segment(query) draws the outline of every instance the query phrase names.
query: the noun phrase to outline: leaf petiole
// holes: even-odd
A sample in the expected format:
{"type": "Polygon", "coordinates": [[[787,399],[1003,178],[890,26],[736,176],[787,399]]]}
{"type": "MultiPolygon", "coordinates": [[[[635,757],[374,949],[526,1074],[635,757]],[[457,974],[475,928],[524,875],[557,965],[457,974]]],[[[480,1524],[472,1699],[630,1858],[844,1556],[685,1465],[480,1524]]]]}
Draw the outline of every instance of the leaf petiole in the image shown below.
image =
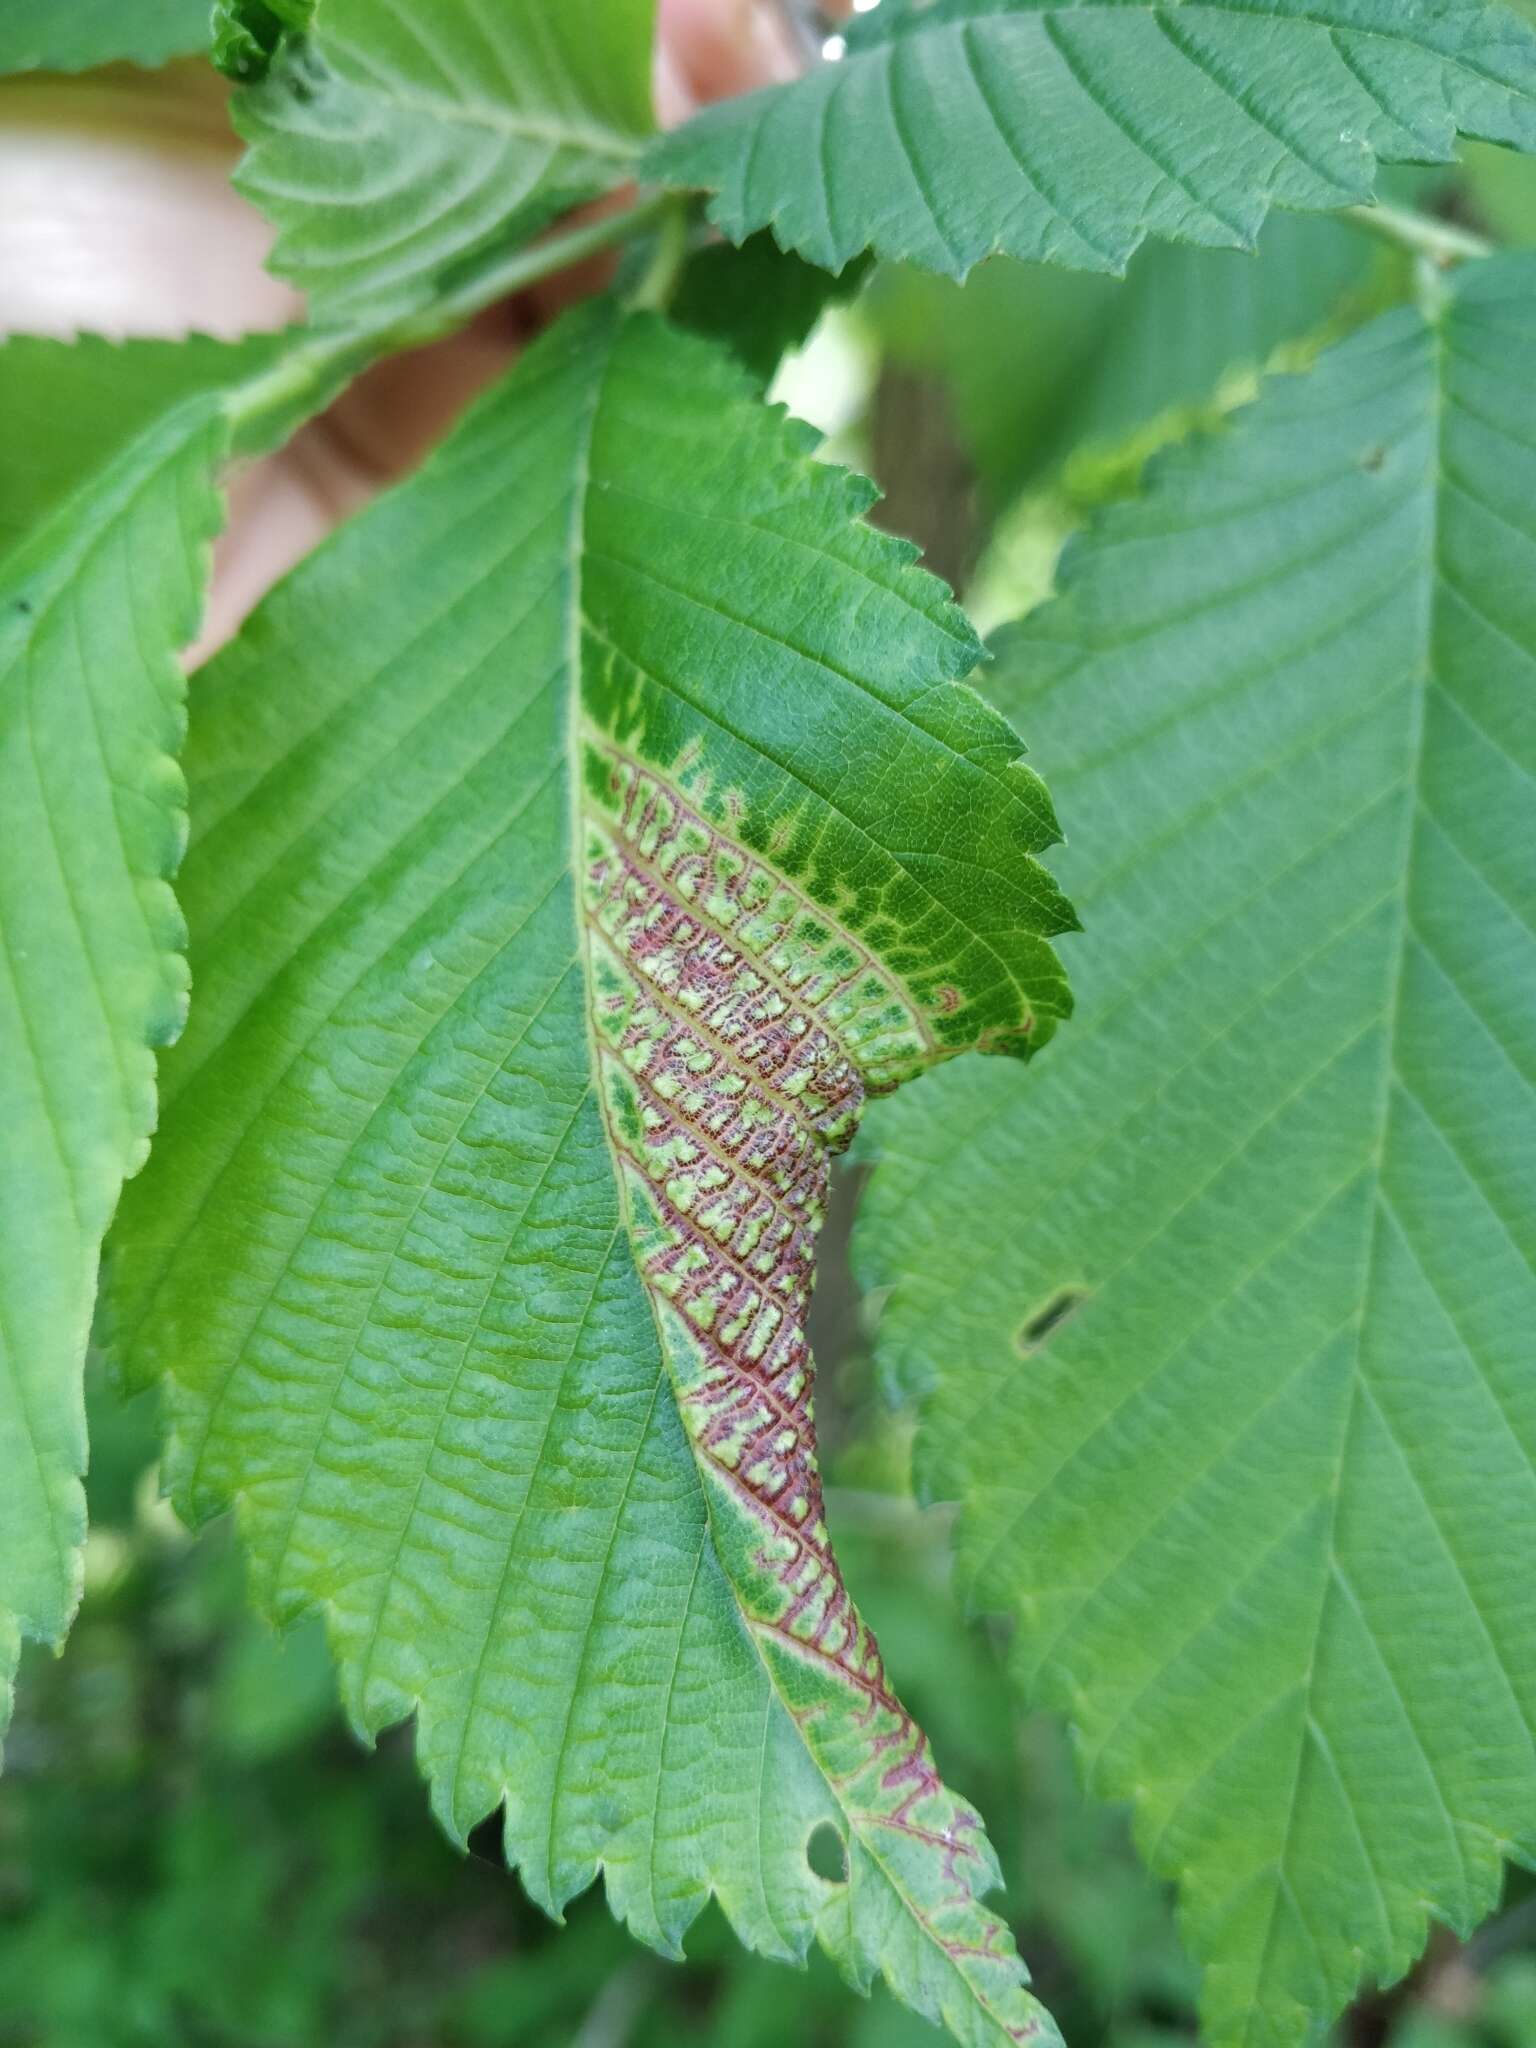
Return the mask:
{"type": "Polygon", "coordinates": [[[1358,227],[1432,262],[1439,268],[1448,268],[1460,262],[1486,258],[1496,253],[1496,245],[1484,237],[1456,225],[1413,210],[1380,203],[1342,208],[1341,217],[1358,227]]]}
{"type": "Polygon", "coordinates": [[[429,304],[393,309],[367,324],[315,328],[301,334],[278,362],[228,393],[225,404],[237,453],[253,453],[284,437],[300,418],[318,409],[361,372],[383,357],[447,337],[487,306],[633,236],[654,221],[677,212],[675,196],[664,192],[646,195],[622,209],[508,253],[499,249],[463,271],[458,281],[429,304]]]}
{"type": "Polygon", "coordinates": [[[688,250],[688,216],[686,202],[675,194],[662,213],[654,252],[630,297],[629,303],[634,310],[662,312],[670,305],[688,250]]]}

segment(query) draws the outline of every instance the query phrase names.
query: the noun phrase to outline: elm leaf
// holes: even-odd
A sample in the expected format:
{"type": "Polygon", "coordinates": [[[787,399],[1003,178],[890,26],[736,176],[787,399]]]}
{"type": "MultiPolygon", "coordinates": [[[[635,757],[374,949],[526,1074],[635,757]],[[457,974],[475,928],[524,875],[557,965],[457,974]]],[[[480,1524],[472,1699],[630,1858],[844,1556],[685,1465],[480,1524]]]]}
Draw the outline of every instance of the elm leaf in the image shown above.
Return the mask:
{"type": "Polygon", "coordinates": [[[235,181],[278,229],[270,267],[307,293],[316,317],[345,321],[426,296],[459,265],[502,242],[511,247],[535,225],[626,180],[652,124],[649,69],[655,0],[498,0],[496,7],[446,0],[425,11],[398,0],[327,0],[308,32],[283,38],[264,77],[236,93],[233,115],[250,148],[235,181]]]}
{"type": "Polygon", "coordinates": [[[1411,1965],[1435,1916],[1464,1934],[1497,1901],[1504,1857],[1536,1858],[1536,1691],[1527,1583],[1536,1523],[1536,809],[1536,395],[1536,260],[1510,256],[1459,273],[1438,315],[1389,314],[1299,378],[1276,379],[1226,433],[1158,461],[1143,499],[1110,511],[1066,557],[1060,594],[1010,641],[998,700],[1030,725],[1073,840],[1060,862],[1094,940],[1080,950],[1081,1020],[1022,1091],[976,1062],[947,1071],[880,1112],[857,1261],[868,1285],[890,1285],[879,1345],[897,1382],[929,1391],[918,1459],[926,1492],[963,1501],[960,1568],[974,1602],[1015,1619],[1014,1668],[1028,1695],[1071,1716],[1093,1789],[1130,1802],[1152,1868],[1180,1882],[1185,1936],[1205,1965],[1204,2024],[1212,2042],[1270,2048],[1314,2038],[1365,1976],[1390,1981],[1411,1965]]]}
{"type": "Polygon", "coordinates": [[[209,545],[221,517],[213,476],[229,437],[216,393],[174,403],[0,564],[0,812],[6,830],[0,901],[0,1383],[0,1700],[6,1706],[22,1637],[60,1644],[80,1598],[85,1530],[83,1373],[101,1242],[124,1180],[141,1165],[156,1118],[154,1049],[173,1040],[184,1019],[188,986],[183,927],[171,886],[185,836],[184,786],[175,760],[184,724],[184,683],[176,655],[197,631],[209,545]]]}
{"type": "Polygon", "coordinates": [[[615,1912],[669,1954],[712,1893],[750,1945],[795,1960],[817,1938],[856,1984],[881,1971],[901,1998],[976,2047],[1051,2035],[989,1892],[998,1872],[975,1811],[945,1787],[837,1570],[816,1463],[805,1319],[831,1156],[850,1138],[865,1098],[973,1045],[1021,1057],[1050,1037],[1067,997],[1050,939],[1072,915],[1035,855],[1055,837],[1051,805],[1008,726],[960,681],[979,653],[968,623],[903,545],[861,523],[871,489],[813,460],[814,436],[757,403],[746,371],[656,317],[596,306],[561,322],[426,466],[298,569],[200,681],[189,758],[196,835],[184,878],[200,1002],[168,1071],[168,1127],[114,1234],[108,1329],[134,1380],[167,1379],[174,1498],[193,1519],[236,1505],[259,1599],[278,1617],[325,1611],[350,1713],[367,1734],[412,1714],[436,1813],[456,1840],[500,1806],[508,1858],[551,1912],[603,1873],[615,1912]],[[829,1828],[842,1844],[831,1875],[810,1845],[829,1828]]]}
{"type": "Polygon", "coordinates": [[[1270,207],[1327,210],[1373,197],[1377,163],[1450,161],[1459,134],[1536,150],[1536,32],[1505,8],[1478,0],[939,0],[918,7],[890,0],[848,30],[846,56],[796,81],[711,107],[650,147],[646,170],[663,181],[711,192],[711,216],[734,241],[769,226],[782,245],[833,271],[866,249],[958,277],[992,253],[1118,273],[1147,235],[1215,247],[1250,247],[1270,207]]]}

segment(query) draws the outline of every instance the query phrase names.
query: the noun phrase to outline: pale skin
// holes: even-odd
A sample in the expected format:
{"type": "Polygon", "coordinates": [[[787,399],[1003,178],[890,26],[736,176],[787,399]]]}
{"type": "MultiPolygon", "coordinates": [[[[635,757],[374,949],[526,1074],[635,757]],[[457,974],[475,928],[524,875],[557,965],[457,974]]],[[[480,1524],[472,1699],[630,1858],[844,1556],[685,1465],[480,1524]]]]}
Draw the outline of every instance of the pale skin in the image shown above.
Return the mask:
{"type": "MultiPolygon", "coordinates": [[[[65,81],[29,80],[0,107],[0,178],[11,200],[0,223],[0,330],[61,335],[178,336],[193,330],[228,337],[301,318],[302,301],[260,267],[268,238],[263,221],[228,188],[228,173],[239,151],[207,67],[177,66],[162,74],[118,72],[65,81]]],[[[456,337],[379,365],[275,455],[249,466],[231,481],[229,526],[218,547],[204,633],[189,659],[200,659],[228,637],[267,588],[343,518],[418,461],[468,401],[561,309],[604,282],[609,263],[599,260],[489,310],[456,337]]],[[[660,0],[653,87],[659,119],[671,125],[705,102],[796,75],[801,59],[771,0],[660,0]]]]}

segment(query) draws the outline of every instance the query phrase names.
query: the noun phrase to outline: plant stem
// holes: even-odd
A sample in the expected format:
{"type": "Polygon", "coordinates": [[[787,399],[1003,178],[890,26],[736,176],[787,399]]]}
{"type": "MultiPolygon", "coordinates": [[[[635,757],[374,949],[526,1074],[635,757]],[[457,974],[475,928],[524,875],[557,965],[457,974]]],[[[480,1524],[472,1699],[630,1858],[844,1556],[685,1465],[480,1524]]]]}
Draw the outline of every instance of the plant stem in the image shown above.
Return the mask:
{"type": "Polygon", "coordinates": [[[662,213],[654,256],[627,302],[634,311],[664,312],[670,302],[687,253],[688,225],[686,200],[681,195],[673,195],[662,213]]]}
{"type": "Polygon", "coordinates": [[[1429,260],[1442,270],[1464,260],[1476,260],[1496,254],[1495,245],[1481,236],[1431,216],[1387,204],[1357,205],[1342,210],[1344,219],[1361,228],[1429,260]]]}
{"type": "Polygon", "coordinates": [[[390,309],[371,322],[334,329],[321,325],[300,337],[275,365],[231,391],[224,404],[238,453],[254,452],[282,437],[304,415],[319,408],[363,370],[383,357],[446,337],[487,306],[627,238],[674,209],[673,195],[661,192],[638,199],[632,205],[513,252],[498,251],[467,266],[430,305],[390,309]]]}
{"type": "Polygon", "coordinates": [[[462,282],[417,316],[418,332],[404,331],[404,338],[392,341],[390,347],[412,346],[443,337],[488,305],[622,241],[669,213],[675,204],[675,194],[656,191],[623,208],[465,272],[462,282]]]}

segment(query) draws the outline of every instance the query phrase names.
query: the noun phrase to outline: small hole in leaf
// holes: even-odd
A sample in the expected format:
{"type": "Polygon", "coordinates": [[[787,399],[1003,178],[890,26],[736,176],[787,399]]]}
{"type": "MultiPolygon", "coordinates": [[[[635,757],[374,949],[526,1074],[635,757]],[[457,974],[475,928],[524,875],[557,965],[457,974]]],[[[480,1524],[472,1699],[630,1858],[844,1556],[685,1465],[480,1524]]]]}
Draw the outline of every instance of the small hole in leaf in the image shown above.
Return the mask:
{"type": "Polygon", "coordinates": [[[830,1822],[821,1822],[812,1832],[808,1840],[806,1851],[808,1864],[813,1873],[824,1881],[836,1885],[846,1884],[848,1877],[848,1863],[843,1837],[830,1822]]]}
{"type": "Polygon", "coordinates": [[[1060,1290],[1023,1325],[1018,1340],[1020,1350],[1027,1353],[1037,1350],[1081,1304],[1086,1298],[1087,1290],[1080,1287],[1067,1287],[1060,1290]]]}

